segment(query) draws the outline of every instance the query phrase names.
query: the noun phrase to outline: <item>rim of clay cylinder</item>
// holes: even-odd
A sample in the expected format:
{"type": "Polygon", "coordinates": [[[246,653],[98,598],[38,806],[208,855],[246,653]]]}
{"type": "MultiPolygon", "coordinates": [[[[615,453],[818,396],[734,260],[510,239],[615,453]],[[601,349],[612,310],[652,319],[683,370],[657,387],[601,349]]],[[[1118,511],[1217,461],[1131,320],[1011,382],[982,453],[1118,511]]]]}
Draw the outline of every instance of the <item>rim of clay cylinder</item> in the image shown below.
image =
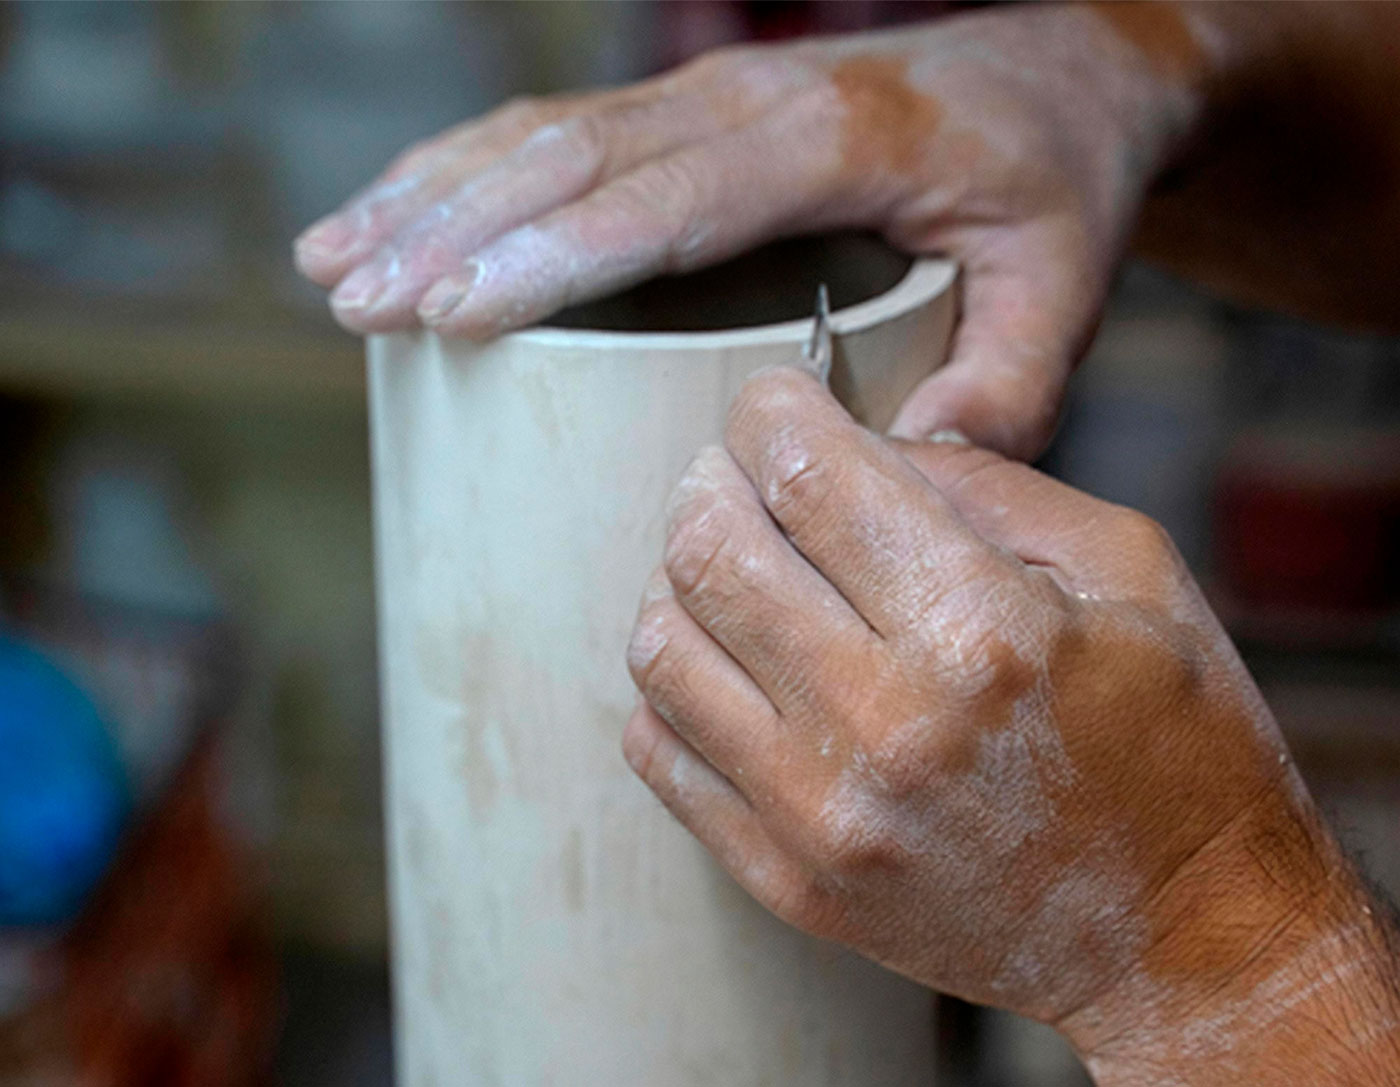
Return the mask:
{"type": "MultiPolygon", "coordinates": [[[[500,339],[552,347],[607,349],[614,348],[661,350],[721,349],[759,344],[803,342],[812,334],[811,316],[777,323],[711,331],[658,331],[636,332],[569,328],[533,327],[506,334],[500,339]]],[[[833,312],[831,319],[832,332],[838,336],[863,331],[915,311],[950,288],[956,276],[956,263],[941,260],[921,259],[915,261],[897,284],[877,296],[833,312]]]]}

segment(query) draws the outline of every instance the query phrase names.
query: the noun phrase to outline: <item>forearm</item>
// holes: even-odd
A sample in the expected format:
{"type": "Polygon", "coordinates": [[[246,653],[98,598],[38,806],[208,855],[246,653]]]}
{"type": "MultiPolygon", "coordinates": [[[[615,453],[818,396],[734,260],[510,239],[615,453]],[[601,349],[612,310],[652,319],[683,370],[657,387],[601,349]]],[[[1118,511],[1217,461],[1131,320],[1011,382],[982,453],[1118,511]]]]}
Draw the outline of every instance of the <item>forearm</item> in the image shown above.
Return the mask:
{"type": "Polygon", "coordinates": [[[1373,899],[1332,838],[1310,817],[1253,819],[1212,844],[1167,891],[1173,901],[1169,915],[1179,919],[1158,938],[1141,974],[1123,980],[1106,1000],[1061,1024],[1085,1057],[1099,1087],[1155,1087],[1168,1082],[1193,1087],[1227,1087],[1307,1084],[1311,1087],[1380,1087],[1400,1081],[1400,958],[1388,909],[1373,899]]]}
{"type": "Polygon", "coordinates": [[[1400,266],[1394,241],[1400,230],[1400,127],[1394,105],[1400,94],[1400,5],[1360,3],[1162,4],[1155,12],[1125,15],[1109,4],[1096,12],[1169,83],[1194,89],[1203,103],[1195,130],[1164,169],[1146,204],[1134,248],[1144,255],[1238,299],[1325,320],[1388,329],[1400,328],[1400,266]]]}
{"type": "Polygon", "coordinates": [[[1396,962],[1388,939],[1371,920],[1376,910],[1357,901],[1355,915],[1320,931],[1301,925],[1282,934],[1278,942],[1294,956],[1262,973],[1250,990],[1190,1017],[1087,1059],[1097,1087],[1158,1087],[1166,1082],[1191,1087],[1228,1087],[1308,1084],[1312,1087],[1388,1087],[1400,1078],[1400,1004],[1396,992],[1396,962]]]}

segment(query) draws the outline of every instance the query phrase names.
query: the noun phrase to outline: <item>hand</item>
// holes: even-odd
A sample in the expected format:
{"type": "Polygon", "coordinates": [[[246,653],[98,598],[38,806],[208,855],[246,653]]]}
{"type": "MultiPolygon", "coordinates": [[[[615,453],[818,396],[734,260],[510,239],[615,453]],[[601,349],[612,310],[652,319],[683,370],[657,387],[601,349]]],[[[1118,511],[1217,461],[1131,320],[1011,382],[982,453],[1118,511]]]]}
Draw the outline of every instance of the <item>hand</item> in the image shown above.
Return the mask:
{"type": "Polygon", "coordinates": [[[623,752],[639,775],[752,895],[794,926],[847,944],[925,985],[1057,1024],[1105,1083],[1162,1083],[1144,1070],[1171,1068],[1181,1083],[1238,1083],[1243,1053],[1259,1056],[1251,1072],[1262,1077],[1299,1037],[1335,1046],[1340,1028],[1310,1000],[1335,1001],[1367,972],[1391,983],[1364,993],[1356,1053],[1386,1043],[1400,1004],[1380,922],[1320,823],[1265,704],[1163,532],[1143,515],[1096,500],[985,450],[945,442],[901,447],[858,428],[820,384],[798,370],[772,370],[748,382],[731,411],[723,447],[702,451],[674,492],[664,564],[647,585],[628,660],[644,701],[626,727],[623,752]],[[1352,971],[1333,986],[1309,984],[1328,971],[1352,971]]]}
{"type": "Polygon", "coordinates": [[[913,438],[954,426],[983,444],[1023,458],[1040,451],[1054,427],[1065,381],[1091,335],[1142,196],[1194,114],[1195,98],[1177,68],[1148,62],[1143,27],[1171,40],[1192,37],[1184,17],[1167,8],[1117,20],[1077,8],[993,12],[895,32],[724,50],[641,85],[579,96],[517,102],[405,152],[374,185],[301,236],[295,252],[304,274],[330,288],[336,318],[357,333],[427,326],[447,334],[485,338],[654,275],[710,264],[776,236],[851,227],[876,229],[908,252],[950,254],[964,267],[962,319],[949,364],[916,391],[895,423],[895,432],[913,438]]]}

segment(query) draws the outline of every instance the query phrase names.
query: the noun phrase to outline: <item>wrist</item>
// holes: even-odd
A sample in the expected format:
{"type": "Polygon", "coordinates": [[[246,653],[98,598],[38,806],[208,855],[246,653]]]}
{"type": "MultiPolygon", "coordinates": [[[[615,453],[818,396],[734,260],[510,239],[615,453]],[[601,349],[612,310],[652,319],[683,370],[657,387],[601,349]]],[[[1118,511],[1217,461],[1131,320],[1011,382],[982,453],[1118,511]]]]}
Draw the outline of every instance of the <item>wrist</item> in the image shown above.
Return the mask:
{"type": "Polygon", "coordinates": [[[1240,1083],[1379,1086],[1395,1082],[1400,1068],[1400,988],[1394,932],[1384,909],[1374,902],[1339,848],[1311,811],[1274,803],[1273,810],[1252,811],[1203,849],[1155,898],[1150,910],[1155,938],[1139,969],[1086,1008],[1056,1024],[1081,1054],[1099,1087],[1146,1087],[1168,1081],[1196,1087],[1239,1087],[1240,1083]]]}
{"type": "Polygon", "coordinates": [[[1099,70],[1096,81],[1108,93],[1122,98],[1140,143],[1152,149],[1156,175],[1211,154],[1215,143],[1231,140],[1232,121],[1243,113],[1252,125],[1261,107],[1281,107],[1284,111],[1313,95],[1336,74],[1329,66],[1348,54],[1346,43],[1373,34],[1365,4],[1307,3],[1273,5],[1204,3],[1199,0],[1077,0],[1063,9],[1065,17],[1082,20],[1081,33],[1087,33],[1096,45],[1094,53],[1106,67],[1136,74],[1125,81],[1137,89],[1128,94],[1104,81],[1099,70]]]}
{"type": "Polygon", "coordinates": [[[1140,165],[1145,188],[1190,155],[1210,123],[1219,95],[1223,62],[1221,36],[1207,7],[1189,3],[1144,3],[1137,0],[1081,0],[1061,9],[1061,17],[1074,23],[1073,34],[1093,44],[1085,53],[1094,66],[1091,83],[1113,102],[1123,145],[1131,148],[1140,165]]]}

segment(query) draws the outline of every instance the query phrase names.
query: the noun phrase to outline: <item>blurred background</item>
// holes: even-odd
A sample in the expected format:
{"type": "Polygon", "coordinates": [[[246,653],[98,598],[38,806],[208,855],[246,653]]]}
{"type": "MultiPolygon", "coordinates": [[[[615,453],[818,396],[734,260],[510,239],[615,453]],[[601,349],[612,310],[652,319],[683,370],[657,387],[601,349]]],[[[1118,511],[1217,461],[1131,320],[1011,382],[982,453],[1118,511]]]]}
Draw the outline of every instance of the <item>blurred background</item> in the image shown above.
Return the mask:
{"type": "MultiPolygon", "coordinates": [[[[864,26],[936,14],[948,5],[883,3],[571,2],[535,3],[6,3],[0,13],[0,1083],[147,1087],[288,1083],[309,1087],[390,1084],[391,1068],[365,407],[360,344],[329,321],[320,292],[297,280],[288,257],[292,236],[370,178],[402,146],[516,95],[634,79],[725,41],[864,26]]],[[[1247,655],[1310,781],[1372,876],[1395,892],[1400,878],[1400,346],[1230,308],[1144,267],[1125,275],[1045,467],[1089,491],[1143,509],[1167,525],[1247,655]]],[[[1052,1035],[1017,1019],[943,1001],[940,1016],[946,1083],[1046,1087],[1088,1083],[1052,1035]]]]}

